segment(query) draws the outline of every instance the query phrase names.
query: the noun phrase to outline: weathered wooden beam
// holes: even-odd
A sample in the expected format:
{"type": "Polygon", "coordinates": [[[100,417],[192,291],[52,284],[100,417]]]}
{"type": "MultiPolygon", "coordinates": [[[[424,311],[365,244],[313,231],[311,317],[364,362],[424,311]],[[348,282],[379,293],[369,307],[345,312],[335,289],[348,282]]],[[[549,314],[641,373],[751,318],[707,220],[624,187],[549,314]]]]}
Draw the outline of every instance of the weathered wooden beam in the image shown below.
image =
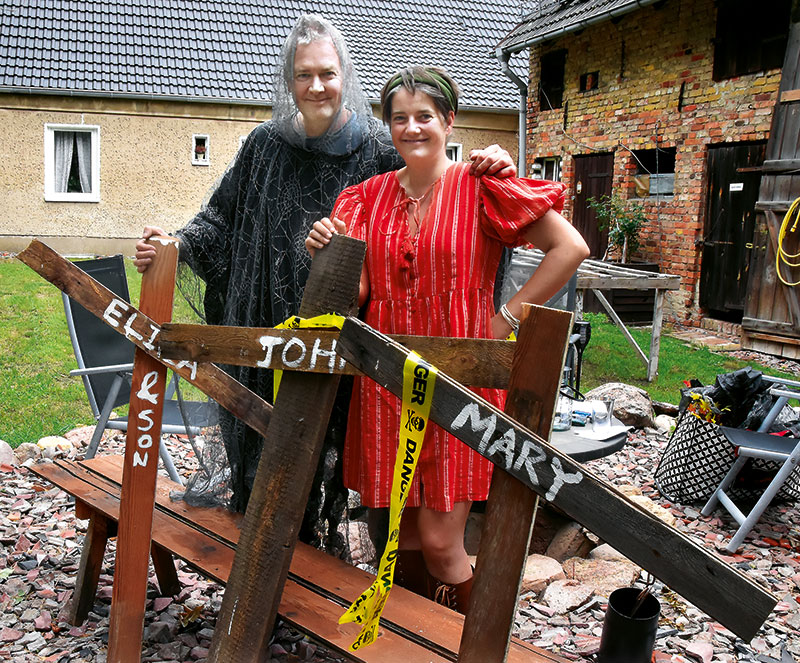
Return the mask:
{"type": "MultiPolygon", "coordinates": [[[[537,500],[537,493],[505,471],[497,470],[493,474],[477,561],[472,595],[463,630],[458,659],[460,663],[503,663],[506,658],[517,606],[519,590],[527,559],[537,500]]],[[[543,307],[524,305],[505,409],[507,415],[533,430],[544,439],[549,439],[553,413],[558,392],[572,319],[572,313],[543,307]]]]}
{"type": "MultiPolygon", "coordinates": [[[[265,451],[261,456],[251,495],[242,524],[242,530],[207,660],[211,663],[254,663],[268,659],[268,645],[318,460],[340,377],[336,375],[287,372],[283,377],[266,437],[265,451]]],[[[298,315],[306,318],[330,312],[347,315],[356,310],[361,269],[366,247],[365,243],[342,235],[334,235],[329,245],[315,256],[298,315]]]]}
{"type": "MultiPolygon", "coordinates": [[[[157,342],[161,331],[161,326],[130,304],[121,299],[78,267],[38,240],[34,240],[17,257],[48,281],[127,338],[138,348],[158,358],[157,342]]],[[[265,435],[273,407],[213,364],[201,364],[191,361],[175,361],[165,358],[161,358],[173,371],[197,387],[261,435],[265,435]]]]}
{"type": "MultiPolygon", "coordinates": [[[[185,360],[318,373],[361,374],[358,370],[335,353],[339,332],[316,329],[278,329],[179,324],[165,324],[158,338],[160,356],[175,360],[185,360]]],[[[436,357],[438,365],[455,379],[468,386],[494,388],[507,388],[514,347],[513,342],[484,339],[444,338],[403,335],[392,335],[393,340],[426,357],[436,357]]]]}
{"type": "MultiPolygon", "coordinates": [[[[745,576],[642,508],[632,503],[616,489],[549,445],[546,441],[473,394],[444,374],[439,373],[432,402],[431,419],[525,484],[635,562],[650,572],[746,641],[751,640],[778,600],[745,576]]],[[[347,318],[340,337],[340,350],[347,360],[395,394],[401,394],[402,365],[409,351],[354,318],[347,318]]]]}
{"type": "MultiPolygon", "coordinates": [[[[120,501],[120,512],[109,630],[109,661],[116,663],[140,663],[142,640],[151,544],[151,535],[163,408],[166,389],[167,367],[141,349],[135,349],[120,501]]],[[[172,317],[173,298],[178,258],[178,239],[155,237],[149,241],[156,251],[153,262],[142,278],[140,309],[158,323],[168,322],[172,317]]]]}

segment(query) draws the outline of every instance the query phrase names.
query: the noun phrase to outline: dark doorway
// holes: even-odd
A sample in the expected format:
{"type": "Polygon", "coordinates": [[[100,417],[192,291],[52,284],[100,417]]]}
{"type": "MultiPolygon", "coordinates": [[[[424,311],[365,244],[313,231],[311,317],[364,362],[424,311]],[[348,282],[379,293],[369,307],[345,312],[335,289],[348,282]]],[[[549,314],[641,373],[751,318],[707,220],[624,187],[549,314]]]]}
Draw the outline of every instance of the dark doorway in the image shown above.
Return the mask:
{"type": "Polygon", "coordinates": [[[614,158],[613,153],[590,155],[580,155],[574,156],[574,198],[572,223],[583,236],[589,246],[592,258],[600,258],[604,256],[608,242],[608,234],[607,230],[600,231],[597,226],[596,212],[587,205],[587,199],[592,197],[599,200],[602,195],[610,196],[612,191],[612,185],[614,158]]]}
{"type": "Polygon", "coordinates": [[[761,175],[759,171],[739,172],[739,169],[753,168],[762,165],[765,155],[765,142],[709,146],[707,161],[708,188],[702,252],[700,291],[700,306],[713,317],[740,323],[743,314],[755,220],[754,206],[757,200],[761,175]]]}

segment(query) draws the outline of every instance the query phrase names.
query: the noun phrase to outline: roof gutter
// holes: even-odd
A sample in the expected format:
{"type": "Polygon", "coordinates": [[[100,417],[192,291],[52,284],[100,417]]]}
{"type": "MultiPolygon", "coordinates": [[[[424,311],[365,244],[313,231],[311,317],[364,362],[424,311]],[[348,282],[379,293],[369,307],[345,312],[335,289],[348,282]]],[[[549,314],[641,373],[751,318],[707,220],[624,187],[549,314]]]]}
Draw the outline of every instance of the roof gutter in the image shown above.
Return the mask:
{"type": "Polygon", "coordinates": [[[520,100],[518,130],[518,164],[517,169],[519,177],[524,177],[527,175],[526,164],[526,137],[527,103],[528,85],[509,67],[510,52],[505,52],[498,48],[496,54],[502,71],[518,88],[520,92],[520,100]]]}
{"type": "Polygon", "coordinates": [[[0,86],[0,93],[35,95],[43,95],[73,97],[89,97],[113,99],[131,99],[145,101],[180,102],[186,102],[216,104],[230,104],[253,105],[267,107],[271,106],[271,102],[259,99],[214,98],[195,96],[187,96],[160,94],[134,93],[106,91],[76,90],[19,86],[0,86]]]}
{"type": "Polygon", "coordinates": [[[622,16],[635,10],[654,4],[664,0],[631,0],[613,9],[604,11],[586,18],[535,36],[528,40],[510,47],[497,47],[497,53],[504,52],[511,54],[519,52],[536,44],[560,37],[566,34],[579,31],[596,24],[622,16]]]}

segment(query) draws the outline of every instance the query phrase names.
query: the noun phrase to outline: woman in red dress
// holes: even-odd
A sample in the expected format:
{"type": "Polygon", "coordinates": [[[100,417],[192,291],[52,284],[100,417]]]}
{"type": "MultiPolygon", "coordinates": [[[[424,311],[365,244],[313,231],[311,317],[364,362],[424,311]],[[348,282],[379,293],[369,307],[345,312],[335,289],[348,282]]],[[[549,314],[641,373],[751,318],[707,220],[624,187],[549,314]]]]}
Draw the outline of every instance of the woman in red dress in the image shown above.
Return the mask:
{"type": "MultiPolygon", "coordinates": [[[[518,323],[523,303],[543,303],[559,290],[588,254],[588,247],[578,232],[561,215],[564,184],[518,178],[473,177],[468,164],[449,161],[445,149],[458,107],[458,87],[444,70],[430,67],[410,67],[398,72],[384,87],[382,94],[383,119],[390,127],[393,143],[407,165],[402,169],[376,176],[341,192],[331,218],[316,222],[305,243],[310,252],[325,245],[336,231],[367,241],[367,254],[361,280],[360,304],[367,303],[366,322],[383,333],[453,337],[506,338],[518,323]],[[503,248],[528,242],[546,252],[540,266],[521,289],[496,313],[493,304],[494,279],[503,248]]],[[[402,521],[396,581],[419,590],[419,578],[413,579],[413,558],[423,554],[424,566],[435,580],[452,588],[456,610],[465,611],[472,582],[472,569],[463,546],[464,529],[472,501],[487,499],[492,463],[440,428],[432,424],[428,429],[402,521]]],[[[355,384],[350,410],[344,460],[345,485],[361,494],[362,503],[373,508],[389,507],[394,462],[399,438],[401,406],[399,399],[373,381],[362,377],[355,384]]],[[[502,408],[502,391],[483,389],[477,393],[502,408]]]]}

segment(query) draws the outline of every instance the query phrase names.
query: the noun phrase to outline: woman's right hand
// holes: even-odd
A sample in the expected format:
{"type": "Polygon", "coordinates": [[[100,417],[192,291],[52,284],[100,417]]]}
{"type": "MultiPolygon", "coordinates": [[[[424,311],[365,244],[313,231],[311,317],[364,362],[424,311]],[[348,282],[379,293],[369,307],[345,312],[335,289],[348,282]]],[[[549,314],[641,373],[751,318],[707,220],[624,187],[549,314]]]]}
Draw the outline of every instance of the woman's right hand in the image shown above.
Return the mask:
{"type": "Polygon", "coordinates": [[[133,263],[141,274],[149,267],[155,255],[156,251],[154,247],[145,241],[150,237],[159,235],[164,236],[169,235],[166,231],[159,227],[153,226],[145,226],[142,234],[142,238],[136,243],[136,254],[133,263]]]}
{"type": "Polygon", "coordinates": [[[316,250],[320,249],[327,245],[334,234],[346,234],[346,224],[342,221],[335,218],[332,220],[326,217],[314,223],[310,232],[305,241],[305,245],[313,259],[316,250]]]}

